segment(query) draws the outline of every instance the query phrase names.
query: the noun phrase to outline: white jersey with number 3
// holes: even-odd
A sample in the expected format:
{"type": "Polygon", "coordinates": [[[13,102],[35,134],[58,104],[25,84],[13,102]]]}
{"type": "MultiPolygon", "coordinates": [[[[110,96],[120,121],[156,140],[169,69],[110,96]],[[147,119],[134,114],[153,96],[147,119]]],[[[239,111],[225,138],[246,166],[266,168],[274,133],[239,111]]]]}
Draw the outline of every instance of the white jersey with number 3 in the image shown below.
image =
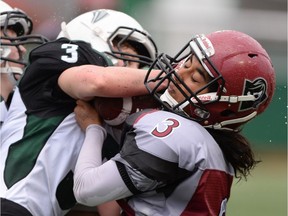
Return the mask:
{"type": "Polygon", "coordinates": [[[196,122],[189,120],[170,112],[162,111],[146,111],[137,113],[129,117],[125,129],[125,137],[122,141],[121,152],[113,158],[116,162],[120,174],[127,187],[135,195],[126,200],[118,201],[125,211],[127,215],[165,215],[169,216],[182,215],[191,215],[195,216],[206,215],[210,215],[221,216],[225,215],[226,203],[230,194],[230,190],[234,174],[232,166],[226,161],[222,152],[215,140],[212,137],[203,127],[196,122]]]}
{"type": "Polygon", "coordinates": [[[71,67],[87,64],[91,64],[103,66],[108,66],[110,62],[100,53],[92,49],[90,45],[81,41],[71,41],[64,38],[59,39],[42,45],[31,51],[29,60],[29,64],[14,93],[11,104],[1,130],[0,173],[0,196],[20,205],[25,208],[34,216],[58,216],[65,215],[76,203],[73,191],[73,175],[76,161],[82,145],[84,137],[84,133],[78,125],[75,119],[73,111],[77,101],[63,92],[58,85],[58,78],[62,72],[71,67]]]}

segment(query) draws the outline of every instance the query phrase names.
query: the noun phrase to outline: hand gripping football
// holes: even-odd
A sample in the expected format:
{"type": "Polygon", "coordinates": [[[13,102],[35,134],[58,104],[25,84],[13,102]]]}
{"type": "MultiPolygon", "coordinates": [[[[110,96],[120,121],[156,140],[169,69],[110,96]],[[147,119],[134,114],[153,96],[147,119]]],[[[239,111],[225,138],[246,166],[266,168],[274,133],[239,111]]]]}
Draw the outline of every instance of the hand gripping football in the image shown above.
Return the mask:
{"type": "Polygon", "coordinates": [[[95,100],[94,105],[99,114],[108,125],[113,126],[118,126],[122,124],[130,114],[140,111],[147,108],[158,108],[160,107],[159,103],[155,100],[153,96],[149,95],[142,95],[144,96],[140,96],[121,98],[117,98],[97,97],[95,100]]]}

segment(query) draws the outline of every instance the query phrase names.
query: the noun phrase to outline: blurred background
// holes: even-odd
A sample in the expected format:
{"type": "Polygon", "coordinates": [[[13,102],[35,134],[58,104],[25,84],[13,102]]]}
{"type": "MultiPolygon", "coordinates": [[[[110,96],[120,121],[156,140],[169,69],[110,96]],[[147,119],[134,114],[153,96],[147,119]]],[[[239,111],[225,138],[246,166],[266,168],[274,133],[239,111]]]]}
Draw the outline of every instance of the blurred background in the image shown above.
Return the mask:
{"type": "Polygon", "coordinates": [[[235,182],[233,186],[230,201],[228,205],[227,215],[238,216],[287,216],[287,0],[281,0],[203,0],[199,1],[183,0],[77,0],[51,0],[47,1],[31,0],[5,0],[12,6],[24,10],[32,19],[34,23],[34,33],[40,33],[51,39],[55,39],[60,31],[60,25],[62,21],[68,22],[81,13],[95,9],[106,8],[119,10],[127,13],[139,21],[146,30],[150,33],[157,44],[160,52],[164,52],[173,55],[195,34],[204,33],[225,29],[232,29],[242,31],[250,35],[259,41],[267,51],[272,59],[276,71],[277,85],[275,94],[272,103],[266,112],[251,122],[247,124],[243,132],[252,143],[255,150],[256,158],[263,160],[250,176],[247,181],[235,182]]]}

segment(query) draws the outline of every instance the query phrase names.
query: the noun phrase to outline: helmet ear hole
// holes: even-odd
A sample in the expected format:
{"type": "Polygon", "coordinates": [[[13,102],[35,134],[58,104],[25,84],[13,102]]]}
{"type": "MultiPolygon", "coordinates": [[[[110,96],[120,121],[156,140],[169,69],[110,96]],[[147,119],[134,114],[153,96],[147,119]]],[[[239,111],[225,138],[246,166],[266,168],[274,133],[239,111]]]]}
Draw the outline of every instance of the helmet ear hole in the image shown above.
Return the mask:
{"type": "Polygon", "coordinates": [[[234,112],[231,110],[227,109],[223,111],[220,113],[221,116],[226,117],[231,117],[236,116],[235,112],[234,112]]]}
{"type": "Polygon", "coordinates": [[[247,55],[251,58],[253,58],[258,56],[258,54],[255,54],[251,53],[247,55]]]}
{"type": "Polygon", "coordinates": [[[16,31],[17,36],[21,36],[25,34],[25,32],[23,27],[20,23],[16,23],[13,25],[9,26],[9,28],[11,28],[15,33],[16,31]]]}

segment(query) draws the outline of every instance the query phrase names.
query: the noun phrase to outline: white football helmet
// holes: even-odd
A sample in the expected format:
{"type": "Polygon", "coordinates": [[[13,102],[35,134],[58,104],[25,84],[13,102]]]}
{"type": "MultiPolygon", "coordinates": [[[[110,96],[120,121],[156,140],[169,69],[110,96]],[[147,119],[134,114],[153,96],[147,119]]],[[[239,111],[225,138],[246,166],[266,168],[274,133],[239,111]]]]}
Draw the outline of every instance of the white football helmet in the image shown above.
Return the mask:
{"type": "Polygon", "coordinates": [[[22,55],[23,54],[20,50],[19,46],[29,44],[42,44],[48,40],[44,37],[39,35],[35,35],[29,34],[32,32],[33,26],[32,20],[22,11],[16,8],[13,8],[6,3],[0,0],[0,12],[1,36],[0,59],[0,63],[5,65],[1,67],[1,73],[15,73],[22,74],[23,72],[20,67],[10,67],[9,62],[13,62],[18,64],[27,65],[27,63],[22,55]],[[19,53],[19,59],[14,59],[9,57],[11,50],[12,45],[16,47],[19,53]],[[8,30],[12,30],[16,33],[16,37],[12,37],[8,34],[8,30]]]}
{"type": "Polygon", "coordinates": [[[117,11],[105,9],[100,9],[84,13],[75,18],[67,24],[62,23],[61,27],[62,29],[57,38],[65,37],[71,40],[81,40],[91,44],[92,48],[100,52],[105,52],[111,58],[113,63],[115,64],[117,59],[127,60],[131,61],[131,56],[139,58],[139,60],[132,60],[140,63],[141,66],[149,65],[156,59],[157,53],[157,49],[156,45],[150,36],[135,19],[124,13],[117,11]],[[133,55],[121,51],[121,44],[128,41],[136,50],[139,55],[133,55]],[[116,40],[118,44],[114,44],[116,40]]]}

